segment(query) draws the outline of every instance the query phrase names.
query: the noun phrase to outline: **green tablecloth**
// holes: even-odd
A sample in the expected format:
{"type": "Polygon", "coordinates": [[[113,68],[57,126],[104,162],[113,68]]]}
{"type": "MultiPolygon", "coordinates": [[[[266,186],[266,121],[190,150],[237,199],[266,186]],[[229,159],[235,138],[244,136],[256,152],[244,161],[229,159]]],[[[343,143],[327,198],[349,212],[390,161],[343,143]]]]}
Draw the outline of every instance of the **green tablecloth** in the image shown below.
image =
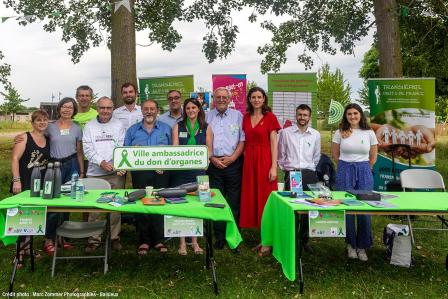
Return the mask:
{"type": "MultiPolygon", "coordinates": [[[[303,204],[294,203],[290,203],[291,198],[281,196],[276,192],[272,192],[265,206],[262,218],[261,229],[262,245],[273,247],[273,255],[282,265],[283,272],[288,279],[292,281],[296,279],[296,263],[295,258],[296,254],[295,229],[295,211],[300,210],[306,211],[313,210],[328,210],[363,211],[371,211],[372,214],[389,211],[404,212],[421,212],[425,211],[434,212],[448,212],[448,193],[440,192],[405,192],[391,193],[400,196],[386,201],[398,206],[395,208],[375,208],[365,204],[361,206],[350,206],[342,205],[326,208],[322,208],[307,206],[303,204]]],[[[334,199],[345,199],[345,192],[333,192],[334,199]]]]}
{"type": "MultiPolygon", "coordinates": [[[[96,203],[96,200],[104,190],[89,190],[83,202],[78,202],[73,200],[69,197],[63,195],[61,198],[57,199],[48,200],[40,198],[33,198],[29,197],[29,191],[25,191],[12,197],[6,198],[0,202],[0,211],[13,207],[28,205],[32,205],[52,207],[77,208],[87,209],[95,208],[126,213],[139,213],[158,214],[206,219],[216,221],[224,221],[227,223],[226,228],[226,239],[231,249],[236,248],[242,240],[241,236],[236,225],[230,207],[226,204],[225,209],[204,207],[204,203],[199,201],[198,196],[186,196],[188,203],[180,204],[167,204],[160,206],[143,205],[140,200],[135,204],[131,204],[115,207],[108,204],[104,204],[96,203]]],[[[4,212],[0,217],[0,238],[5,244],[11,242],[11,238],[3,238],[4,228],[4,212]]],[[[221,193],[217,189],[212,190],[216,193],[211,202],[216,203],[226,203],[221,193]]],[[[112,190],[119,193],[122,197],[125,190],[112,190]]]]}

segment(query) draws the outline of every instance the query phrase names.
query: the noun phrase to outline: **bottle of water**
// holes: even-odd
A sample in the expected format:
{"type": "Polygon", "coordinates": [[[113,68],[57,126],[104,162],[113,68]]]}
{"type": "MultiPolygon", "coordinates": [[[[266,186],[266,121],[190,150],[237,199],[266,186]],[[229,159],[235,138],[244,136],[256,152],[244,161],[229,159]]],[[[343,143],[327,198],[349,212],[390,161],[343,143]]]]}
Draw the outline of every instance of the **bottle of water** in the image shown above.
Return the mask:
{"type": "Polygon", "coordinates": [[[71,199],[76,199],[76,186],[79,179],[79,176],[77,172],[76,172],[72,174],[71,181],[71,190],[70,195],[71,199]]]}
{"type": "Polygon", "coordinates": [[[85,188],[83,183],[82,180],[83,179],[79,179],[76,184],[76,201],[82,202],[83,200],[84,202],[84,192],[85,188]]]}
{"type": "Polygon", "coordinates": [[[61,166],[61,163],[57,161],[57,162],[54,163],[54,183],[53,198],[60,198],[62,181],[60,166],[61,166]]]}
{"type": "Polygon", "coordinates": [[[40,197],[41,183],[41,177],[40,166],[39,162],[34,162],[31,177],[31,186],[30,184],[31,197],[40,197]]]}

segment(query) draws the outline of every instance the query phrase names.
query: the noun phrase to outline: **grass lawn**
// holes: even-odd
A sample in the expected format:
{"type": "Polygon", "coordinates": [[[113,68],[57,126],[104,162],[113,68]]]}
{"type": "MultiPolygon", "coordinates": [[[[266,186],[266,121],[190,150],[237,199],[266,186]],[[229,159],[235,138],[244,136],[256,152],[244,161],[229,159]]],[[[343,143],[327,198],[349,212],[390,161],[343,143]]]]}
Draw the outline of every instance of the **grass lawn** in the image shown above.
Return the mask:
{"type": "MultiPolygon", "coordinates": [[[[215,251],[215,255],[220,292],[219,298],[381,298],[448,298],[448,273],[445,269],[445,258],[448,252],[448,234],[441,233],[416,232],[417,249],[414,250],[415,266],[407,269],[389,265],[384,258],[385,252],[382,242],[382,231],[386,224],[395,221],[385,217],[373,217],[374,246],[369,252],[369,261],[364,263],[357,260],[351,261],[346,258],[344,240],[335,238],[323,239],[314,239],[310,241],[315,254],[304,253],[305,294],[300,297],[297,283],[288,281],[282,273],[280,266],[273,257],[259,257],[251,250],[259,241],[259,233],[254,230],[243,230],[242,234],[244,241],[240,247],[241,252],[235,255],[227,249],[215,251]]],[[[36,272],[30,272],[28,264],[16,274],[15,292],[98,292],[107,292],[118,293],[120,298],[214,298],[210,274],[205,268],[205,256],[195,256],[190,249],[187,257],[177,255],[177,241],[173,240],[168,243],[170,252],[163,256],[151,250],[147,257],[141,258],[136,255],[137,237],[133,226],[124,225],[121,234],[124,247],[121,252],[112,254],[111,269],[107,275],[103,275],[101,262],[87,260],[63,262],[58,262],[56,277],[51,279],[51,258],[44,256],[37,262],[36,272]]],[[[10,154],[11,142],[9,138],[0,140],[0,199],[8,196],[10,176],[10,154]]],[[[0,291],[7,292],[14,246],[0,248],[0,291]]],[[[439,138],[437,146],[437,169],[448,179],[448,138],[439,138]]],[[[323,134],[323,151],[329,153],[330,132],[323,134]]],[[[37,238],[37,248],[42,248],[43,238],[37,238]]]]}

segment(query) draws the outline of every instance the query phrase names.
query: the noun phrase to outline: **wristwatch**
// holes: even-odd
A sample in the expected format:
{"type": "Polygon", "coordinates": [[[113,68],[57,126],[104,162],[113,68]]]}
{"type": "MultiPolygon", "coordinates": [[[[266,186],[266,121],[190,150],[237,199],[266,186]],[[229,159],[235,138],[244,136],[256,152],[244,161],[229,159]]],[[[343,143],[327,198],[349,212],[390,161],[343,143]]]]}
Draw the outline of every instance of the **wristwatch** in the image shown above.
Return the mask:
{"type": "Polygon", "coordinates": [[[13,177],[13,182],[20,182],[20,178],[22,177],[18,176],[15,176],[17,177],[13,177]]]}

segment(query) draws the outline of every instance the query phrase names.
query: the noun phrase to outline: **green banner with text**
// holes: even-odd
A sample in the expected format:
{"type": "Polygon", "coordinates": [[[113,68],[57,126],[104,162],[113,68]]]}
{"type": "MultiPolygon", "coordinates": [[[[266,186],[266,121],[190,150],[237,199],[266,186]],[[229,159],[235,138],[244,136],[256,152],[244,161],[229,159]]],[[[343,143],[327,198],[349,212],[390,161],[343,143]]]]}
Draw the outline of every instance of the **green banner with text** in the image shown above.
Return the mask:
{"type": "Polygon", "coordinates": [[[382,191],[387,190],[387,185],[390,181],[399,179],[399,174],[402,170],[407,169],[410,158],[412,168],[425,168],[433,169],[435,165],[435,78],[395,78],[393,79],[368,79],[368,85],[372,128],[375,132],[378,142],[378,158],[374,168],[375,190],[382,191]]]}

